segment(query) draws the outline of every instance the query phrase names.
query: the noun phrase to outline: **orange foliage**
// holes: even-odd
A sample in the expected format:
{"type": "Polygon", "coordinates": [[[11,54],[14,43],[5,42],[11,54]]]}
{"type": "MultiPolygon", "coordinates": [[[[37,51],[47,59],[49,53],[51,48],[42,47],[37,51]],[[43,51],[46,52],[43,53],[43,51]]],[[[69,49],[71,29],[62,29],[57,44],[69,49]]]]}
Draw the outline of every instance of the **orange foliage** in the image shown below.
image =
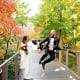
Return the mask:
{"type": "Polygon", "coordinates": [[[20,36],[21,36],[21,34],[22,30],[20,26],[17,26],[12,29],[12,33],[17,35],[20,36]]]}
{"type": "Polygon", "coordinates": [[[36,27],[35,30],[35,32],[40,32],[38,33],[42,32],[43,28],[39,27],[36,27]]]}
{"type": "Polygon", "coordinates": [[[12,34],[12,29],[17,26],[17,24],[15,20],[11,17],[6,17],[8,18],[2,18],[4,19],[0,20],[0,28],[1,32],[0,30],[0,36],[2,37],[6,37],[12,34]]]}
{"type": "Polygon", "coordinates": [[[14,0],[0,0],[0,37],[1,37],[5,38],[3,37],[7,38],[9,36],[13,33],[12,30],[18,25],[14,18],[13,19],[12,15],[16,10],[16,1],[14,0]]]}
{"type": "Polygon", "coordinates": [[[16,9],[16,7],[15,0],[0,0],[0,19],[10,16],[11,16],[11,15],[16,9]]]}

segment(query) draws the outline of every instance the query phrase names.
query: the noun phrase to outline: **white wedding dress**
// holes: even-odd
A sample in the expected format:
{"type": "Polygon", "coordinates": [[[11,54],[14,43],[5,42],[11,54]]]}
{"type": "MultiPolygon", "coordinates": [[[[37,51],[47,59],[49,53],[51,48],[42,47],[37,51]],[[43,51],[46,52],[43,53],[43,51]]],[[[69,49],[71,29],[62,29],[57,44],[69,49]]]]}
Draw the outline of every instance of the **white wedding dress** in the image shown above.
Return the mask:
{"type": "MultiPolygon", "coordinates": [[[[35,45],[31,42],[33,41],[29,41],[27,44],[28,54],[27,56],[23,50],[20,50],[21,59],[20,62],[20,69],[21,69],[23,74],[23,78],[27,79],[31,79],[32,77],[31,78],[32,72],[32,65],[33,67],[35,53],[37,52],[37,45],[35,45]]],[[[22,43],[22,45],[23,45],[23,44],[22,43]]]]}

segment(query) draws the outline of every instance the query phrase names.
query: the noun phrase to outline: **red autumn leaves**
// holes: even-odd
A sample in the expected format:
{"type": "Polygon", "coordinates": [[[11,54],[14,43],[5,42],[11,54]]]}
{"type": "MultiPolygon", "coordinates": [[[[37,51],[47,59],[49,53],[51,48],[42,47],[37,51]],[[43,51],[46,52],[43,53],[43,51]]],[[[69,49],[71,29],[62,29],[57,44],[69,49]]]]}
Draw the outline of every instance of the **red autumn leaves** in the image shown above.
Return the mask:
{"type": "Polygon", "coordinates": [[[16,27],[18,27],[18,24],[15,19],[12,17],[12,14],[16,11],[16,1],[15,0],[0,0],[0,37],[7,37],[13,34],[19,33],[19,31],[18,30],[19,28],[17,29],[16,27]],[[13,32],[13,29],[15,29],[15,31],[13,32]],[[17,29],[17,30],[16,30],[17,29]]]}
{"type": "Polygon", "coordinates": [[[12,13],[15,12],[16,8],[16,4],[15,0],[0,0],[0,20],[2,18],[11,16],[12,13]]]}

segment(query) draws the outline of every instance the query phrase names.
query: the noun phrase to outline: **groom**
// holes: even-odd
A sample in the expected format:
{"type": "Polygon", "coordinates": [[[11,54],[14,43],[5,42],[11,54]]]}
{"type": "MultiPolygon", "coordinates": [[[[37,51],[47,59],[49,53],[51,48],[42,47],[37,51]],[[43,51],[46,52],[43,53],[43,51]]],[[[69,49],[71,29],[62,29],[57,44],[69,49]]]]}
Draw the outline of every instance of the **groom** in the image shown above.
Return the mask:
{"type": "Polygon", "coordinates": [[[60,40],[58,36],[57,38],[56,31],[55,30],[51,30],[50,35],[50,36],[45,39],[39,44],[39,48],[42,49],[41,45],[42,46],[46,41],[45,53],[41,58],[39,64],[42,64],[43,69],[45,69],[45,64],[50,62],[54,60],[55,58],[55,50],[61,50],[61,48],[59,46],[59,40],[60,40]],[[47,60],[46,57],[49,55],[50,56],[47,60]],[[46,59],[46,60],[45,61],[45,59],[46,59]]]}

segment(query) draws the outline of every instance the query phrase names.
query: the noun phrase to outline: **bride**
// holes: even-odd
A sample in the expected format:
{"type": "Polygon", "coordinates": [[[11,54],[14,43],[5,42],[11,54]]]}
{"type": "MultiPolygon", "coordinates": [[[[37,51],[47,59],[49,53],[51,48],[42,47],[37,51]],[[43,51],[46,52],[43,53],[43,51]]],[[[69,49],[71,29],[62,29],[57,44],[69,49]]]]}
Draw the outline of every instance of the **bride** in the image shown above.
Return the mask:
{"type": "Polygon", "coordinates": [[[34,59],[36,55],[34,54],[38,52],[36,52],[37,50],[37,45],[34,45],[34,43],[31,39],[30,40],[28,36],[24,36],[21,43],[20,50],[20,57],[21,55],[20,63],[20,67],[22,74],[23,79],[21,80],[32,80],[32,76],[31,78],[32,74],[33,74],[35,73],[31,71],[34,71],[32,66],[34,66],[34,64],[33,64],[35,59],[34,59]]]}
{"type": "Polygon", "coordinates": [[[31,80],[29,73],[30,69],[30,55],[28,51],[28,47],[29,37],[28,36],[24,36],[21,43],[20,50],[20,57],[21,55],[20,63],[20,67],[23,79],[24,80],[29,80],[30,79],[31,80]]]}

